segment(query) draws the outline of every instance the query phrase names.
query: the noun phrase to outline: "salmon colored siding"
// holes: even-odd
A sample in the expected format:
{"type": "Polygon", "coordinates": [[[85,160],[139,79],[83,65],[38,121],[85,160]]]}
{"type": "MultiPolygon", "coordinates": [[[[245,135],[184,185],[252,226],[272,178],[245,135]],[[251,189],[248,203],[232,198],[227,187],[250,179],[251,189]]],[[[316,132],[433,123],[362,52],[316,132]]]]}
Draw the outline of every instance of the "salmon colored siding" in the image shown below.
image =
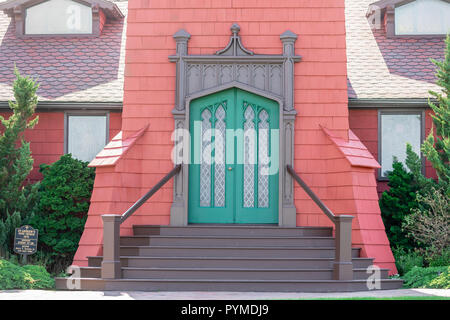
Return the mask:
{"type": "Polygon", "coordinates": [[[109,115],[109,140],[110,140],[119,133],[121,129],[122,119],[122,113],[120,112],[110,112],[109,115]]]}
{"type": "Polygon", "coordinates": [[[106,16],[103,11],[103,10],[100,9],[99,12],[99,25],[100,33],[101,33],[106,22],[106,16]]]}
{"type": "MultiPolygon", "coordinates": [[[[378,160],[378,109],[350,109],[349,112],[349,119],[350,127],[353,131],[361,140],[367,148],[374,158],[378,160]]],[[[380,194],[385,188],[386,183],[382,181],[378,181],[377,186],[377,190],[380,194]]],[[[375,170],[374,173],[375,177],[378,177],[378,170],[375,170]]]]}
{"type": "MultiPolygon", "coordinates": [[[[64,112],[37,112],[36,115],[40,117],[38,123],[32,130],[30,129],[26,130],[24,137],[26,141],[30,142],[30,146],[32,154],[34,160],[33,169],[29,176],[30,181],[35,181],[39,180],[43,177],[39,172],[39,167],[41,163],[49,164],[58,160],[64,152],[64,112]]],[[[121,113],[117,112],[111,112],[110,114],[109,133],[110,139],[120,131],[121,125],[121,113]]],[[[12,114],[10,113],[1,112],[0,115],[7,118],[12,114]]]]}
{"type": "MultiPolygon", "coordinates": [[[[168,56],[177,52],[173,34],[183,28],[192,35],[189,41],[189,54],[212,54],[226,46],[230,38],[230,25],[238,23],[241,29],[239,34],[245,47],[257,54],[282,54],[281,34],[289,29],[299,36],[295,44],[296,53],[302,56],[302,61],[295,65],[295,105],[296,109],[294,167],[306,182],[335,213],[354,215],[353,230],[353,244],[362,248],[362,256],[375,257],[377,264],[396,272],[393,258],[380,216],[373,168],[351,165],[348,159],[319,126],[322,125],[344,140],[349,137],[344,0],[227,0],[196,0],[184,1],[162,0],[157,1],[131,0],[128,8],[124,102],[122,127],[124,139],[149,124],[147,131],[115,166],[98,168],[89,216],[74,263],[87,266],[87,257],[101,254],[102,232],[101,214],[121,214],[161,178],[172,169],[171,154],[173,143],[170,138],[174,127],[173,111],[175,100],[175,64],[169,62],[168,56]]],[[[121,235],[131,235],[132,224],[169,224],[171,206],[173,198],[173,181],[172,180],[121,226],[121,235]]],[[[330,222],[301,189],[295,185],[295,203],[297,210],[297,226],[330,226],[330,222]]]]}

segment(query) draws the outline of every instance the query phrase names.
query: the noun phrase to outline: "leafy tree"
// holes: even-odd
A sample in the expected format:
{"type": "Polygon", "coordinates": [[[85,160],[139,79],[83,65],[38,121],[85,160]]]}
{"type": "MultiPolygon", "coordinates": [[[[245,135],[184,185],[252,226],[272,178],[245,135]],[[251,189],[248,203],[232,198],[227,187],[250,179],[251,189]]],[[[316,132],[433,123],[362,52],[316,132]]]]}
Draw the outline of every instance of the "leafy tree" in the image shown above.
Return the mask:
{"type": "Polygon", "coordinates": [[[53,273],[61,272],[71,263],[76,250],[86,222],[95,175],[95,168],[86,167],[88,163],[72,158],[71,154],[67,154],[51,165],[42,164],[40,170],[43,175],[39,192],[40,196],[37,211],[30,224],[39,230],[39,248],[47,257],[47,269],[53,273]]]}
{"type": "Polygon", "coordinates": [[[426,210],[422,207],[412,209],[410,215],[406,217],[402,228],[410,233],[409,234],[418,242],[424,245],[435,254],[442,254],[450,245],[450,202],[447,196],[438,189],[433,189],[432,192],[422,196],[419,192],[417,195],[417,201],[422,204],[427,205],[426,210]]]}
{"type": "Polygon", "coordinates": [[[0,122],[3,126],[0,138],[0,255],[9,255],[13,238],[15,228],[27,223],[33,214],[33,208],[37,198],[37,191],[38,185],[25,185],[26,180],[33,167],[33,160],[30,149],[30,144],[23,139],[24,130],[33,128],[38,123],[38,117],[31,119],[34,114],[37,103],[37,97],[36,92],[38,88],[38,84],[31,78],[21,76],[17,68],[13,68],[16,78],[13,84],[13,89],[15,101],[10,101],[9,106],[13,113],[7,120],[0,115],[0,122]]]}
{"type": "Polygon", "coordinates": [[[423,144],[421,150],[429,161],[430,161],[438,176],[440,184],[446,189],[447,196],[450,196],[450,167],[449,163],[450,151],[450,99],[449,95],[450,91],[450,35],[448,35],[446,41],[447,48],[444,61],[440,62],[432,59],[434,64],[438,67],[437,76],[437,84],[442,88],[442,92],[438,93],[430,90],[430,94],[436,98],[437,102],[435,105],[430,99],[429,104],[434,112],[433,119],[433,125],[436,129],[436,137],[434,137],[433,128],[423,144]]]}

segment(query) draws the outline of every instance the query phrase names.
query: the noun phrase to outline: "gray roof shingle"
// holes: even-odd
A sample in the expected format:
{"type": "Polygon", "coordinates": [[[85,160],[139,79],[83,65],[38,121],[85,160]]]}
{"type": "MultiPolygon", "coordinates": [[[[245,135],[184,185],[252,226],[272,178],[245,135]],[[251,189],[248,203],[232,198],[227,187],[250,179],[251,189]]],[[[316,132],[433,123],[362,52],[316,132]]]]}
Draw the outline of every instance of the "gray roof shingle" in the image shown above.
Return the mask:
{"type": "MultiPolygon", "coordinates": [[[[12,100],[12,83],[15,77],[13,73],[14,62],[21,73],[36,78],[40,85],[38,92],[39,101],[72,102],[122,102],[125,58],[126,18],[116,20],[108,19],[99,37],[63,37],[59,36],[51,37],[40,37],[20,38],[16,37],[14,24],[8,16],[0,11],[0,101],[12,100]]],[[[127,1],[115,2],[125,16],[127,12],[127,1]]]]}
{"type": "Polygon", "coordinates": [[[420,38],[406,37],[386,38],[384,30],[372,30],[366,16],[369,7],[375,0],[346,0],[347,63],[348,67],[349,99],[421,99],[430,97],[428,90],[440,90],[435,84],[435,67],[429,59],[443,60],[445,52],[445,43],[443,37],[428,37],[420,38]]]}

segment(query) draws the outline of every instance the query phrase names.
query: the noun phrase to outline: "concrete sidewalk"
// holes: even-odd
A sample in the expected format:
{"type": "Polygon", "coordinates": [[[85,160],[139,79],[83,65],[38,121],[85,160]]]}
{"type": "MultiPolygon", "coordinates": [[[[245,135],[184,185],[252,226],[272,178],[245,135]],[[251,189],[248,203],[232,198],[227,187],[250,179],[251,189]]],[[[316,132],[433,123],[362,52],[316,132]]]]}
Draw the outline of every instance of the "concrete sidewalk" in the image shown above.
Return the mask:
{"type": "Polygon", "coordinates": [[[97,291],[76,291],[14,290],[0,291],[0,300],[264,300],[303,299],[332,298],[343,297],[347,298],[358,297],[375,297],[379,298],[388,297],[401,297],[405,296],[416,297],[431,296],[450,297],[450,290],[432,289],[402,289],[398,290],[379,290],[360,292],[326,293],[301,293],[259,292],[141,292],[97,291]]]}

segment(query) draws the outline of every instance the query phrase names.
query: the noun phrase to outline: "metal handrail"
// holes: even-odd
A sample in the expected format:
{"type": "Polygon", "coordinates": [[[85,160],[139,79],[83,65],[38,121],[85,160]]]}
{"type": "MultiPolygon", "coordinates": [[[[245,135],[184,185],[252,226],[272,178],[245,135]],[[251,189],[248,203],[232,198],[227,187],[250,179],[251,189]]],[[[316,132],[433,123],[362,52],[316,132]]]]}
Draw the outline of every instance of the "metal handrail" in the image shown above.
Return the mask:
{"type": "Polygon", "coordinates": [[[154,194],[163,186],[174,176],[180,172],[182,165],[178,164],[164,177],[152,188],[143,196],[138,200],[124,213],[122,215],[120,219],[120,225],[136,211],[154,194]]]}
{"type": "Polygon", "coordinates": [[[291,165],[287,165],[287,170],[294,179],[303,189],[311,198],[316,204],[327,216],[334,224],[336,221],[336,217],[333,213],[317,196],[309,187],[300,177],[294,170],[291,165]]]}

